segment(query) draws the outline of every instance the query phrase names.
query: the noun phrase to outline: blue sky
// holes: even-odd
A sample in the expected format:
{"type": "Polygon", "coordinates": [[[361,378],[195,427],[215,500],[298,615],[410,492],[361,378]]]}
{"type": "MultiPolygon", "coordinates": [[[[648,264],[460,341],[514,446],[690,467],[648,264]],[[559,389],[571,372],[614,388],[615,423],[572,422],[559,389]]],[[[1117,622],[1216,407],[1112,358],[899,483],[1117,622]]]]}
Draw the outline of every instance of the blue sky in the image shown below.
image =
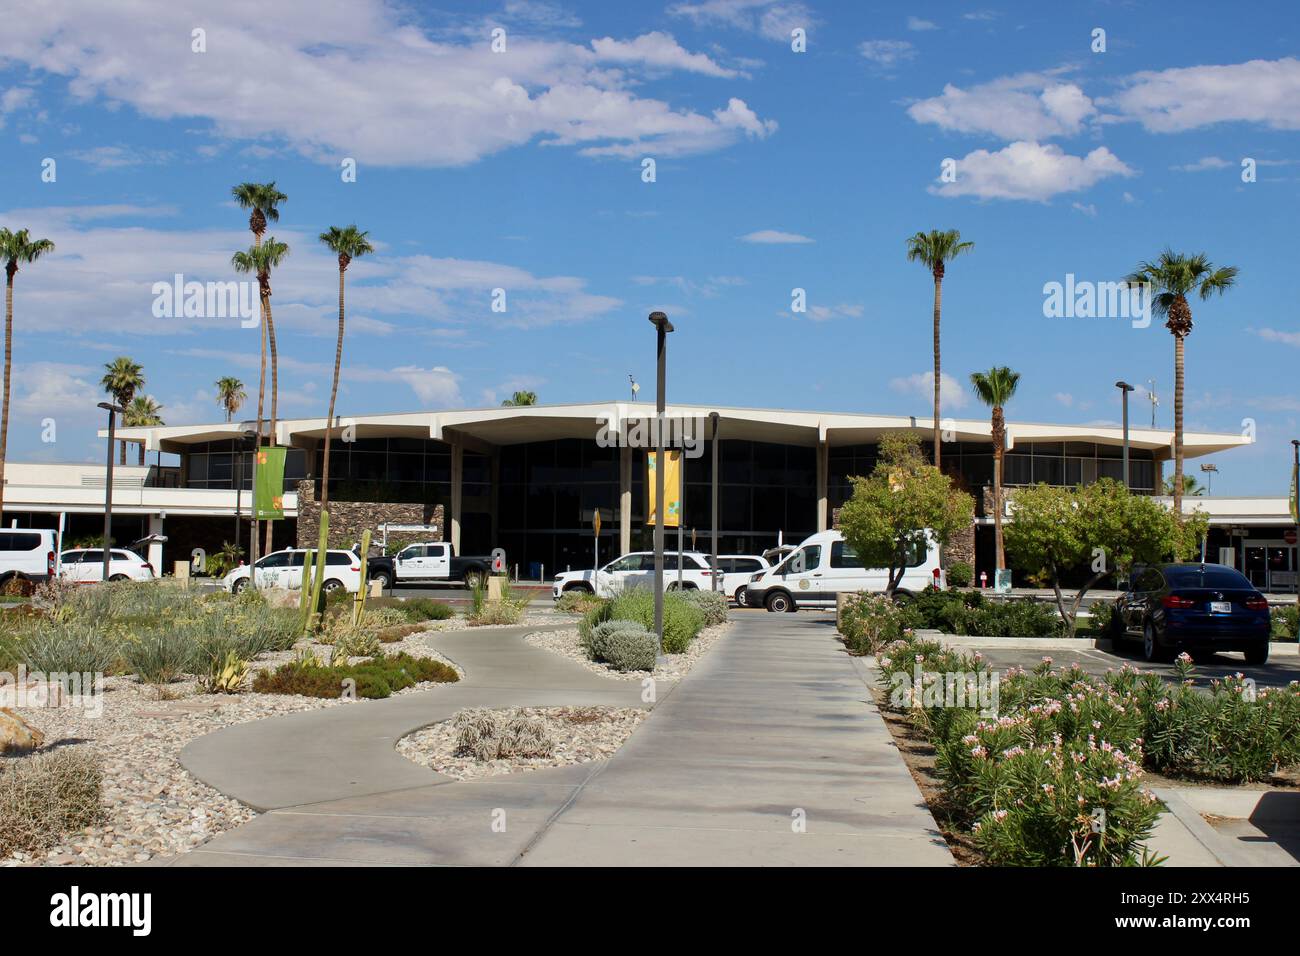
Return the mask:
{"type": "MultiPolygon", "coordinates": [[[[545,403],[626,397],[630,373],[653,401],[653,333],[644,316],[657,307],[671,314],[670,397],[677,401],[929,415],[931,278],[903,255],[913,231],[957,227],[976,249],[951,267],[944,289],[945,414],[984,417],[965,384],[971,371],[1005,363],[1023,374],[1011,419],[1088,423],[1118,421],[1117,378],[1156,386],[1159,425],[1172,426],[1173,339],[1158,322],[1143,330],[1122,319],[1044,318],[1044,283],[1115,280],[1168,244],[1242,269],[1237,289],[1193,308],[1197,326],[1187,345],[1187,430],[1239,431],[1252,418],[1258,444],[1219,457],[1215,493],[1283,493],[1292,437],[1300,433],[1300,328],[1288,290],[1300,180],[1298,22],[1287,3],[1260,3],[1236,17],[1211,4],[1098,3],[896,4],[698,0],[641,5],[597,3],[401,4],[359,0],[324,12],[304,0],[213,5],[180,0],[125,16],[89,3],[36,4],[0,35],[0,224],[56,239],[57,253],[18,274],[11,459],[95,460],[103,451],[94,434],[102,364],[123,353],[140,361],[169,425],[219,419],[212,382],[231,373],[256,390],[257,333],[228,318],[154,318],[152,285],[179,273],[198,282],[231,280],[230,253],[248,246],[247,217],[228,200],[232,183],[274,179],[289,198],[271,231],[293,250],[273,279],[284,416],[324,414],[334,343],[337,266],[314,237],[328,226],[357,222],[379,247],[349,270],[349,319],[339,414],[499,404],[514,388],[534,389],[545,403]],[[806,289],[808,312],[791,313],[792,289],[806,289]],[[58,422],[57,443],[41,443],[44,418],[58,422]],[[506,290],[506,312],[491,311],[493,288],[506,290]],[[806,52],[791,50],[793,28],[807,31],[806,52]],[[943,160],[956,160],[956,182],[940,181],[943,160]],[[341,179],[343,158],[356,159],[356,182],[341,179]],[[1242,182],[1242,159],[1254,160],[1255,182],[1242,182]],[[655,182],[643,182],[643,159],[655,160],[655,182]],[[44,160],[55,160],[55,181],[41,180],[44,160]],[[505,51],[490,49],[496,28],[505,31],[505,51]],[[193,29],[204,29],[205,52],[194,52],[193,29]]],[[[1139,393],[1133,417],[1149,423],[1149,405],[1139,393]]]]}

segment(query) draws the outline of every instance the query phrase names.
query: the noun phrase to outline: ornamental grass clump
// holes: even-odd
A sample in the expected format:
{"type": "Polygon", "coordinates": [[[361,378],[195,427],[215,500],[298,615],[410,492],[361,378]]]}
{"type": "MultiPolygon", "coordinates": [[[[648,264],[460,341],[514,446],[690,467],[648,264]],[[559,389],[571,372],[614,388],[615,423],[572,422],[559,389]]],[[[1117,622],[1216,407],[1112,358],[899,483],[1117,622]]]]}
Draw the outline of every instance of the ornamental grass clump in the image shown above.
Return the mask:
{"type": "Polygon", "coordinates": [[[80,747],[67,747],[21,757],[0,760],[0,859],[19,851],[36,852],[57,844],[67,835],[99,822],[104,816],[100,798],[102,775],[98,759],[87,749],[80,747]]]}
{"type": "Polygon", "coordinates": [[[456,755],[470,756],[479,761],[518,758],[544,758],[553,754],[557,744],[542,719],[505,715],[481,708],[459,712],[452,721],[457,735],[456,755]]]}

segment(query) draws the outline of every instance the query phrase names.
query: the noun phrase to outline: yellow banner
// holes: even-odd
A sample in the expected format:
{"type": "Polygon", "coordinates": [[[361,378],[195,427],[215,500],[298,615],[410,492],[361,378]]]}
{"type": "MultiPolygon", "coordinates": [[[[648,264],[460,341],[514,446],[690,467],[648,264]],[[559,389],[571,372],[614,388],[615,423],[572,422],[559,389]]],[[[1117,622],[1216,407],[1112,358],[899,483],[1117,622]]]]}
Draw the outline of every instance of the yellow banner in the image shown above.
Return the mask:
{"type": "MultiPolygon", "coordinates": [[[[681,491],[681,476],[682,460],[680,451],[668,451],[665,464],[664,482],[666,505],[664,527],[676,527],[680,525],[682,512],[681,491]]],[[[648,515],[646,524],[653,527],[658,521],[656,494],[656,468],[657,452],[649,452],[647,456],[647,487],[648,515]]]]}

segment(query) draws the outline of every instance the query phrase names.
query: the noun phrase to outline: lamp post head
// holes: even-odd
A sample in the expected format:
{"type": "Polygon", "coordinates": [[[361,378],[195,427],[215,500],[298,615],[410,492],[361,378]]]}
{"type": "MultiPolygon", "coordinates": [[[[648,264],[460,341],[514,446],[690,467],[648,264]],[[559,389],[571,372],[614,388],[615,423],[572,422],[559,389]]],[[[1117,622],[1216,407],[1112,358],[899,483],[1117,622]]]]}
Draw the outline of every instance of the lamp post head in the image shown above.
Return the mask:
{"type": "Polygon", "coordinates": [[[101,402],[96,406],[107,411],[115,413],[124,413],[125,409],[118,405],[108,402],[101,402]]]}
{"type": "Polygon", "coordinates": [[[1126,393],[1134,391],[1135,387],[1128,383],[1123,381],[1118,381],[1114,384],[1119,388],[1126,393]]]}
{"type": "Polygon", "coordinates": [[[656,311],[649,314],[648,319],[654,326],[662,332],[667,333],[673,332],[674,328],[672,324],[665,313],[661,311],[656,311]]]}

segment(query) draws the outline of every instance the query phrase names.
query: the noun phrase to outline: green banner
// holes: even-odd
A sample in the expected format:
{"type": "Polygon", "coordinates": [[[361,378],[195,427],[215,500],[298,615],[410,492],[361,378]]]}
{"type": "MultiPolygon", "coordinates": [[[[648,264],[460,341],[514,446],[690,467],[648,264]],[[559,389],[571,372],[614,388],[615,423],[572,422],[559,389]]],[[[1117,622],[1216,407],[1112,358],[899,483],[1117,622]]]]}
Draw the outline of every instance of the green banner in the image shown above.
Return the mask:
{"type": "Polygon", "coordinates": [[[259,520],[279,520],[284,518],[283,495],[286,454],[287,449],[281,446],[270,446],[257,449],[256,480],[254,492],[254,515],[259,520]]]}

